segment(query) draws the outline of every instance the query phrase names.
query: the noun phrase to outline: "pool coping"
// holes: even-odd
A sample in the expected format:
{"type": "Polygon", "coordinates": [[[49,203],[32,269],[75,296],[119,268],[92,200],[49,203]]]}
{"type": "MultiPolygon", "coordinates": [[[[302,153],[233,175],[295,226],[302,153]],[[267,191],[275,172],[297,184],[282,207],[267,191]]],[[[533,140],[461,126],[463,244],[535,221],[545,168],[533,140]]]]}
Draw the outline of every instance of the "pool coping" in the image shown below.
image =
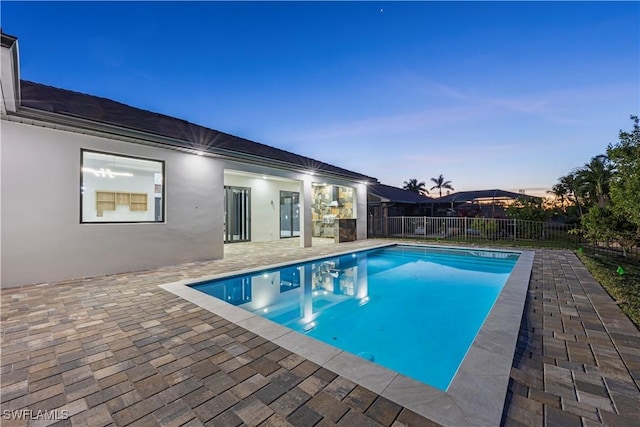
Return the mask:
{"type": "Polygon", "coordinates": [[[456,426],[463,425],[495,426],[500,424],[505,399],[534,257],[534,251],[493,248],[450,246],[445,248],[517,253],[519,258],[495,303],[468,351],[446,392],[415,380],[285,327],[255,314],[193,289],[190,285],[205,281],[246,274],[289,265],[397,245],[440,248],[444,246],[407,243],[389,243],[355,250],[350,250],[230,272],[190,279],[164,284],[159,287],[226,319],[262,337],[376,393],[440,424],[456,426]]]}

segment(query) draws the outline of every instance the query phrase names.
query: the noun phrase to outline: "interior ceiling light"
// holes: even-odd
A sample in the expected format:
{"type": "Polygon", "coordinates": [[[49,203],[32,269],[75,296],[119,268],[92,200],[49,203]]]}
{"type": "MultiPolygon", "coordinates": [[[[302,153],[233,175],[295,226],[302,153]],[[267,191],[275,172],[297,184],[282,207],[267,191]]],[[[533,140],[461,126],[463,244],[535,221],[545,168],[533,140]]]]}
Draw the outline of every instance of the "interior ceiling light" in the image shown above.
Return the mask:
{"type": "Polygon", "coordinates": [[[134,175],[128,172],[113,172],[108,168],[92,169],[94,168],[83,167],[81,172],[93,173],[97,177],[109,178],[122,177],[133,177],[134,175]]]}

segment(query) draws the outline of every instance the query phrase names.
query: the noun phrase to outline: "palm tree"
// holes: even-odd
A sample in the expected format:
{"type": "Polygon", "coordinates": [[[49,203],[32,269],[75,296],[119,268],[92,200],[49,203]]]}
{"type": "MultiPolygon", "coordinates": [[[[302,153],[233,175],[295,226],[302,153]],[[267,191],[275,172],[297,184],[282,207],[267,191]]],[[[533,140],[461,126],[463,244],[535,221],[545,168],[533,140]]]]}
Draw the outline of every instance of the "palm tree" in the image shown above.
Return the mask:
{"type": "Polygon", "coordinates": [[[575,173],[568,173],[570,174],[560,177],[558,181],[558,185],[565,188],[567,193],[566,197],[569,201],[574,203],[578,207],[579,216],[582,217],[583,213],[581,204],[578,196],[579,188],[579,183],[576,177],[575,173]]]}
{"type": "Polygon", "coordinates": [[[612,175],[612,169],[607,155],[599,155],[592,158],[590,162],[586,164],[574,173],[578,182],[578,193],[589,200],[591,204],[597,204],[599,207],[604,208],[609,196],[609,185],[612,175]]]}
{"type": "Polygon", "coordinates": [[[562,211],[565,212],[564,204],[568,197],[570,190],[566,186],[559,182],[553,185],[551,189],[546,192],[555,196],[556,202],[560,202],[562,211]]]}
{"type": "Polygon", "coordinates": [[[425,182],[420,182],[419,183],[417,179],[411,179],[408,181],[404,181],[404,184],[403,189],[412,192],[424,195],[429,194],[425,187],[425,182]]]}
{"type": "Polygon", "coordinates": [[[445,181],[445,180],[442,174],[440,174],[438,178],[431,178],[431,181],[436,184],[431,188],[431,190],[438,189],[440,197],[442,197],[442,190],[443,188],[448,189],[454,191],[454,189],[451,185],[451,181],[445,181]]]}

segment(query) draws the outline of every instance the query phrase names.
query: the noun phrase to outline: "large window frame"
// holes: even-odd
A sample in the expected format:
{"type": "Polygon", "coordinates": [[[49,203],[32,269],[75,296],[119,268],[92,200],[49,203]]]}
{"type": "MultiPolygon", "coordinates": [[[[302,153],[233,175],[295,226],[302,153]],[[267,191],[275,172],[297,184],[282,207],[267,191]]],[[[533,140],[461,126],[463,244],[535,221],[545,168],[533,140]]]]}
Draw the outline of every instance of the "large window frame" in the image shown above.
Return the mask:
{"type": "Polygon", "coordinates": [[[90,149],[81,149],[80,158],[80,224],[109,224],[148,223],[152,224],[165,223],[166,219],[166,210],[165,161],[118,153],[107,152],[90,149]],[[121,186],[108,181],[99,187],[91,182],[91,178],[108,179],[124,179],[136,176],[132,173],[113,170],[109,167],[99,167],[100,163],[112,160],[115,167],[123,169],[123,165],[129,162],[128,167],[135,171],[135,162],[143,166],[145,161],[150,166],[157,164],[158,168],[145,171],[151,177],[152,181],[146,178],[144,184],[146,191],[135,188],[129,183],[123,182],[121,186]],[[144,217],[148,217],[140,220],[135,217],[144,217]],[[93,207],[88,209],[89,203],[93,207]],[[154,219],[148,219],[149,215],[154,219]]]}

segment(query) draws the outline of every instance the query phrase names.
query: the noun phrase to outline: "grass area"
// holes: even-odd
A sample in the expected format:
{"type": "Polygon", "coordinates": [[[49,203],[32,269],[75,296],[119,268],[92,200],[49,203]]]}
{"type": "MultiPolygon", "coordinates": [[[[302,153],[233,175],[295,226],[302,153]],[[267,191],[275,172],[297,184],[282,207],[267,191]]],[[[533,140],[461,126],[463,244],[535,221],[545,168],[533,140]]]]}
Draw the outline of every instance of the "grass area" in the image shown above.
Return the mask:
{"type": "Polygon", "coordinates": [[[623,312],[631,319],[638,329],[640,329],[640,262],[636,259],[629,257],[624,257],[611,254],[588,254],[585,252],[577,255],[593,276],[597,279],[616,302],[623,312]],[[625,273],[621,275],[616,272],[618,265],[622,267],[625,273]]]}

